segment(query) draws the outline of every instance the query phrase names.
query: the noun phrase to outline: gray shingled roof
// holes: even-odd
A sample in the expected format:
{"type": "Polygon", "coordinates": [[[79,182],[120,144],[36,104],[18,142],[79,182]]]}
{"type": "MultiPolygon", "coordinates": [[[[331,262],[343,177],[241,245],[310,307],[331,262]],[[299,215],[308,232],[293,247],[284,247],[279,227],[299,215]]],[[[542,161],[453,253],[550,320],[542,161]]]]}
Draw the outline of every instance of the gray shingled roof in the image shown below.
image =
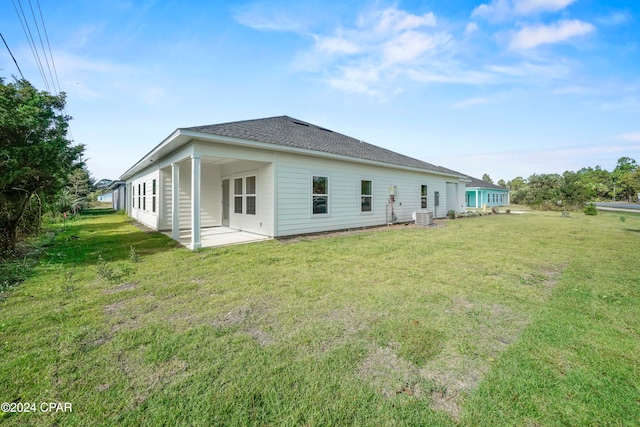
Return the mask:
{"type": "Polygon", "coordinates": [[[391,164],[447,174],[465,176],[461,173],[400,154],[312,124],[286,116],[274,117],[225,123],[205,126],[197,126],[182,129],[203,133],[273,144],[290,147],[305,149],[391,164]]]}
{"type": "Polygon", "coordinates": [[[490,183],[473,177],[467,176],[467,179],[471,182],[467,182],[466,185],[467,188],[481,188],[501,190],[508,191],[508,189],[495,184],[490,183]]]}

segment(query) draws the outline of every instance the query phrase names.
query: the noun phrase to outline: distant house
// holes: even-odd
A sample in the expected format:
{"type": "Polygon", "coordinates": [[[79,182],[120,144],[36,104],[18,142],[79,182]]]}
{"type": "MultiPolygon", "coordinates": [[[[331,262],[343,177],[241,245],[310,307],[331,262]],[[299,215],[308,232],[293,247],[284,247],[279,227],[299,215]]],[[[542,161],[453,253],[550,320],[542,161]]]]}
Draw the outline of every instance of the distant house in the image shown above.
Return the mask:
{"type": "MultiPolygon", "coordinates": [[[[411,221],[416,211],[430,211],[437,217],[444,217],[449,210],[464,211],[464,195],[465,175],[447,168],[436,166],[288,116],[276,117],[178,129],[148,153],[119,178],[126,183],[127,211],[130,216],[153,229],[169,231],[174,239],[184,241],[192,249],[202,247],[202,232],[214,229],[246,232],[265,237],[275,237],[379,225],[395,222],[411,221]]],[[[205,245],[216,245],[210,239],[205,245]]]]}
{"type": "Polygon", "coordinates": [[[115,180],[107,189],[111,191],[112,199],[111,197],[112,205],[113,210],[126,210],[126,181],[115,180]]]}
{"type": "Polygon", "coordinates": [[[100,202],[112,202],[112,193],[106,193],[97,197],[97,201],[100,202]]]}
{"type": "Polygon", "coordinates": [[[510,202],[510,193],[508,189],[473,177],[467,177],[468,181],[466,185],[465,198],[467,208],[480,208],[486,205],[487,207],[502,206],[507,206],[510,202]]]}

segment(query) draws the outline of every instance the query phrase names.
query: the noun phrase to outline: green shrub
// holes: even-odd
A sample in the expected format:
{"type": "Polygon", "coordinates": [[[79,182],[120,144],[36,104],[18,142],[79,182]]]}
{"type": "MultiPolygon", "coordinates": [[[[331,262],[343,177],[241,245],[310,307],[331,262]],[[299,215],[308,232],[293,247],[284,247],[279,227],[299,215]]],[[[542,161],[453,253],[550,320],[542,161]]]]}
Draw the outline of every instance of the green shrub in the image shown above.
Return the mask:
{"type": "Polygon", "coordinates": [[[456,215],[456,212],[453,210],[449,210],[447,213],[447,217],[450,219],[455,219],[456,215]]]}
{"type": "Polygon", "coordinates": [[[587,215],[597,215],[597,209],[594,203],[590,203],[584,207],[584,214],[587,215]]]}
{"type": "Polygon", "coordinates": [[[97,272],[99,276],[106,280],[111,282],[116,279],[116,275],[113,268],[103,259],[101,255],[99,255],[96,265],[97,272]]]}
{"type": "Polygon", "coordinates": [[[138,255],[134,246],[130,246],[130,251],[129,258],[132,263],[136,263],[140,261],[139,255],[138,255]]]}

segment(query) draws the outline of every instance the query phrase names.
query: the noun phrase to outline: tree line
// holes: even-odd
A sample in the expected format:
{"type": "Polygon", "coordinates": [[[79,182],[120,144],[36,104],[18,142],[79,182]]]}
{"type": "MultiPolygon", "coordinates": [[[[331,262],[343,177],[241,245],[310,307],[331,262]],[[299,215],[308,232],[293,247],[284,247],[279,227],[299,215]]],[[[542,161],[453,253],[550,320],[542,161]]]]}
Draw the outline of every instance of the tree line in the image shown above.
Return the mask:
{"type": "MultiPolygon", "coordinates": [[[[640,192],[640,168],[636,161],[629,157],[622,157],[618,159],[616,167],[610,172],[599,167],[584,167],[576,172],[566,171],[562,174],[534,174],[525,179],[521,175],[506,182],[501,179],[497,184],[511,191],[510,199],[512,203],[546,207],[581,208],[585,203],[595,201],[622,201],[631,202],[637,200],[640,192]]],[[[484,174],[482,179],[487,182],[493,183],[488,174],[484,174]]]]}
{"type": "Polygon", "coordinates": [[[57,216],[80,211],[98,190],[105,190],[112,181],[106,180],[95,182],[88,171],[83,158],[85,148],[83,144],[74,144],[68,137],[69,116],[65,113],[66,95],[62,91],[58,96],[38,90],[24,79],[6,83],[0,76],[0,260],[14,253],[18,242],[27,236],[37,234],[46,215],[57,216]]]}

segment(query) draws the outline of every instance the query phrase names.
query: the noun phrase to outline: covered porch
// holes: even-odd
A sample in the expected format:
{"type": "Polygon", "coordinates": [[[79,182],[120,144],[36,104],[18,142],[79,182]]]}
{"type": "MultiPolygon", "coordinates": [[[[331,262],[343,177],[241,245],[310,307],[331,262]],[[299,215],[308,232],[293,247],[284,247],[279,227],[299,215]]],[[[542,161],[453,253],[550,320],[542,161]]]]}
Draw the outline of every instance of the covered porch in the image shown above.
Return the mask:
{"type": "MultiPolygon", "coordinates": [[[[200,239],[201,247],[219,247],[233,245],[256,242],[262,241],[271,239],[270,237],[249,232],[232,229],[228,227],[219,226],[215,227],[202,228],[200,231],[200,239]]],[[[184,246],[190,246],[192,243],[192,235],[191,230],[181,230],[177,241],[184,246]]],[[[165,235],[172,237],[172,232],[164,232],[165,235]]]]}
{"type": "Polygon", "coordinates": [[[273,236],[273,202],[272,198],[273,162],[249,159],[241,153],[227,153],[235,155],[211,155],[213,146],[201,151],[194,143],[182,157],[168,161],[159,167],[160,191],[158,229],[190,249],[221,246],[267,240],[273,236]]]}

